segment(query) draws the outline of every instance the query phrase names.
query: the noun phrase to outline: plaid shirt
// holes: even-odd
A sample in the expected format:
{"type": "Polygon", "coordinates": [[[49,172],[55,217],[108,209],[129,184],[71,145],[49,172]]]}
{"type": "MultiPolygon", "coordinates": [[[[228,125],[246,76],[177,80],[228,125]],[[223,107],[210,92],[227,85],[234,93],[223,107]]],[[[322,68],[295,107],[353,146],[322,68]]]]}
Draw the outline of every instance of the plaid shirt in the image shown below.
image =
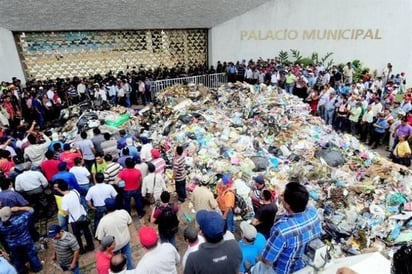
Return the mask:
{"type": "Polygon", "coordinates": [[[271,230],[270,235],[263,253],[263,257],[266,261],[273,262],[273,268],[277,274],[285,274],[292,273],[301,269],[305,266],[302,258],[306,245],[312,240],[318,237],[322,234],[322,228],[316,209],[313,207],[308,207],[304,212],[284,215],[277,221],[276,221],[271,230]]]}

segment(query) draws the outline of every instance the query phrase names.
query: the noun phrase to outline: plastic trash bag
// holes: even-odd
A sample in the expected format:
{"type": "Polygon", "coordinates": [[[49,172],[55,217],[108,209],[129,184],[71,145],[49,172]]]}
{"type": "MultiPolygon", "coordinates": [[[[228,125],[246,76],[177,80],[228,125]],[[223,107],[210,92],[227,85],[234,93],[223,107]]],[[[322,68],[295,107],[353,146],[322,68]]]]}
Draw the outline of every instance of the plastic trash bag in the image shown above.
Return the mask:
{"type": "Polygon", "coordinates": [[[253,156],[249,158],[253,161],[254,165],[255,163],[255,169],[254,167],[253,171],[257,172],[266,170],[269,165],[269,164],[268,160],[264,157],[258,156],[253,156]]]}
{"type": "Polygon", "coordinates": [[[328,146],[327,147],[318,149],[315,154],[317,158],[322,158],[329,166],[336,167],[343,165],[346,162],[342,154],[338,151],[332,149],[332,147],[328,146]]]}

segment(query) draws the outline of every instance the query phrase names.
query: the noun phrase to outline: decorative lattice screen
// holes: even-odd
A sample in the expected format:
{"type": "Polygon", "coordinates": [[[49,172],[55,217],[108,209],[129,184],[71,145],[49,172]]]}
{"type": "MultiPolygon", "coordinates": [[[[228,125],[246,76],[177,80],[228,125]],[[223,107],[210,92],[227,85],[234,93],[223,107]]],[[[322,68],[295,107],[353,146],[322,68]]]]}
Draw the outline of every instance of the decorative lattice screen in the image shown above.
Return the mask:
{"type": "Polygon", "coordinates": [[[207,63],[207,30],[201,29],[191,30],[141,30],[119,31],[93,31],[71,32],[37,32],[15,33],[16,40],[26,77],[30,79],[54,79],[58,77],[63,78],[76,76],[85,77],[97,74],[104,74],[110,71],[114,72],[131,70],[132,67],[138,67],[142,65],[147,69],[163,65],[171,67],[178,63],[188,65],[203,64],[207,63]]]}

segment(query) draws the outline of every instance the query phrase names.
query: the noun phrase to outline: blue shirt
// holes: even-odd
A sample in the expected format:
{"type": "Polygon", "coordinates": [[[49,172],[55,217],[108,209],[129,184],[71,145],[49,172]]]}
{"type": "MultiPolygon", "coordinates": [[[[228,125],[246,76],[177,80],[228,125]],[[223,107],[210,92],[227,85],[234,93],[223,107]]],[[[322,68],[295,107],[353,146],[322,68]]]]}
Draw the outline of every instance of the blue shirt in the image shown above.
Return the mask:
{"type": "Polygon", "coordinates": [[[240,267],[240,272],[244,272],[246,271],[245,267],[244,262],[248,262],[252,266],[256,264],[258,258],[262,252],[264,248],[266,243],[266,239],[265,238],[261,233],[257,233],[257,235],[255,241],[251,244],[247,244],[242,240],[239,241],[239,246],[242,252],[242,259],[243,257],[240,267]]]}
{"type": "Polygon", "coordinates": [[[54,182],[58,179],[60,179],[66,182],[68,185],[69,190],[75,189],[76,190],[79,192],[81,192],[80,186],[79,185],[74,174],[69,172],[70,171],[60,171],[52,177],[52,182],[54,182]]]}
{"type": "Polygon", "coordinates": [[[12,215],[7,224],[0,222],[0,235],[4,238],[8,245],[12,248],[34,243],[29,233],[28,226],[28,222],[31,217],[33,213],[33,209],[30,210],[17,215],[12,214],[12,215]]]}
{"type": "Polygon", "coordinates": [[[0,273],[5,274],[17,274],[17,272],[15,268],[3,257],[0,257],[0,268],[1,272],[0,273]]]}
{"type": "Polygon", "coordinates": [[[1,206],[3,207],[7,206],[10,207],[21,206],[25,206],[29,205],[28,201],[26,199],[25,200],[21,194],[16,192],[12,190],[2,190],[0,193],[0,198],[1,206]]]}
{"type": "Polygon", "coordinates": [[[277,274],[287,274],[295,272],[305,267],[302,257],[307,244],[311,241],[321,236],[322,232],[322,228],[316,209],[312,207],[308,207],[304,212],[283,215],[273,226],[268,240],[262,256],[266,261],[273,262],[273,268],[277,274]]]}
{"type": "Polygon", "coordinates": [[[377,124],[379,126],[384,127],[382,128],[375,127],[375,131],[378,133],[385,133],[385,130],[389,127],[388,122],[384,119],[378,118],[378,120],[374,123],[377,124]]]}

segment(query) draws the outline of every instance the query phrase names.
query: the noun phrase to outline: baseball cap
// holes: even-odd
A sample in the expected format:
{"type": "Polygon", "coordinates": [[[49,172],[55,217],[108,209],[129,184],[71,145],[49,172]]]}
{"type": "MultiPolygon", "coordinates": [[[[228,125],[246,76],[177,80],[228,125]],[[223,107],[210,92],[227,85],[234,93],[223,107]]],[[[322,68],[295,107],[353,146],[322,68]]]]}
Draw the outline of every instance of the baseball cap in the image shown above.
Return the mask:
{"type": "Polygon", "coordinates": [[[196,220],[202,232],[206,237],[211,238],[217,238],[223,236],[225,232],[225,222],[221,215],[214,211],[201,210],[197,212],[196,216],[196,220]]]}
{"type": "Polygon", "coordinates": [[[9,220],[11,216],[12,212],[10,207],[7,206],[0,209],[0,218],[2,222],[5,222],[9,220]]]}
{"type": "Polygon", "coordinates": [[[107,250],[105,249],[112,245],[115,240],[115,237],[111,235],[107,235],[103,237],[100,243],[100,250],[102,251],[107,250]]]}
{"type": "Polygon", "coordinates": [[[156,244],[158,240],[158,236],[154,228],[149,226],[144,226],[146,227],[142,227],[138,232],[138,236],[140,240],[140,242],[144,247],[148,247],[152,246],[156,244]]]}
{"type": "Polygon", "coordinates": [[[107,209],[107,210],[111,211],[117,208],[117,204],[115,199],[111,198],[107,198],[104,200],[105,206],[107,209]]]}
{"type": "Polygon", "coordinates": [[[255,240],[257,233],[257,232],[256,228],[252,225],[245,221],[242,221],[240,224],[240,228],[243,234],[243,237],[250,241],[251,241],[255,240]]]}
{"type": "Polygon", "coordinates": [[[257,183],[261,185],[265,184],[264,179],[264,177],[260,175],[259,175],[255,177],[253,177],[253,180],[257,183]]]}
{"type": "Polygon", "coordinates": [[[151,152],[152,157],[155,159],[159,158],[160,156],[160,151],[157,149],[152,149],[151,152]]]}
{"type": "Polygon", "coordinates": [[[48,230],[48,238],[55,238],[58,233],[63,230],[60,225],[54,224],[56,225],[51,225],[48,230]]]}
{"type": "Polygon", "coordinates": [[[224,176],[223,174],[222,180],[225,186],[226,185],[231,185],[232,183],[232,179],[230,175],[229,174],[225,174],[224,176]]]}

